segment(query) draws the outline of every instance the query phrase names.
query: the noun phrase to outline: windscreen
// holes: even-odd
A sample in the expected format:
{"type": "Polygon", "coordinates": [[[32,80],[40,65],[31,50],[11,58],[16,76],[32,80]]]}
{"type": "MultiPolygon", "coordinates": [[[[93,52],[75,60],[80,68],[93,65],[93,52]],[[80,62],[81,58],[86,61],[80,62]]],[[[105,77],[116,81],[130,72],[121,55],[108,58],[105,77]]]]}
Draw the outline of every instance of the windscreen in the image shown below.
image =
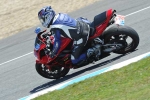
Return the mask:
{"type": "Polygon", "coordinates": [[[34,47],[35,45],[35,50],[39,50],[41,43],[41,42],[36,36],[34,47]]]}

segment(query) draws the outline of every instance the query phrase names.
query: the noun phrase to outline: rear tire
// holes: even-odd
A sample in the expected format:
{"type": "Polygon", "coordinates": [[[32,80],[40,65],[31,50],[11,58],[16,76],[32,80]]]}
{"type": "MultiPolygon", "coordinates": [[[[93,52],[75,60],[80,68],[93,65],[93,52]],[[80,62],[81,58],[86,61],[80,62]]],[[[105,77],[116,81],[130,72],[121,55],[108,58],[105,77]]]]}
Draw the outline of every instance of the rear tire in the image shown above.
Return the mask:
{"type": "Polygon", "coordinates": [[[114,51],[114,53],[121,54],[123,54],[134,51],[137,47],[139,44],[139,37],[136,31],[130,27],[126,26],[118,26],[116,25],[112,27],[107,30],[103,33],[105,44],[109,43],[116,42],[120,43],[124,45],[124,48],[120,49],[121,50],[114,51]],[[127,38],[131,39],[131,42],[129,43],[127,43],[127,38]]]}
{"type": "Polygon", "coordinates": [[[45,78],[52,79],[58,79],[65,76],[68,72],[69,72],[70,68],[59,67],[55,67],[51,68],[54,70],[49,70],[45,65],[40,63],[36,63],[35,66],[36,70],[38,73],[40,75],[45,78]],[[57,71],[59,70],[59,72],[57,73],[54,72],[57,71]],[[64,68],[62,70],[59,68],[64,68]]]}

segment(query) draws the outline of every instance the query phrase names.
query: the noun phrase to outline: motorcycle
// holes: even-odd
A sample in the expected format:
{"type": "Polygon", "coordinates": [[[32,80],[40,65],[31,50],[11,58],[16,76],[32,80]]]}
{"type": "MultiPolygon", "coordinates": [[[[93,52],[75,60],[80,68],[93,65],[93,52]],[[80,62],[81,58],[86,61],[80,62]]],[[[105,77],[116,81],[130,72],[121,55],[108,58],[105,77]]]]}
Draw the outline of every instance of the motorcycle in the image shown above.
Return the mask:
{"type": "MultiPolygon", "coordinates": [[[[88,42],[83,51],[83,52],[93,45],[95,45],[99,43],[100,42],[92,41],[96,38],[102,40],[101,43],[101,52],[102,52],[100,57],[97,57],[97,55],[91,56],[87,63],[85,64],[88,64],[94,61],[97,61],[110,55],[111,52],[119,54],[125,54],[134,51],[137,47],[139,43],[139,36],[137,32],[132,28],[128,26],[124,25],[124,21],[125,17],[121,15],[116,14],[116,10],[109,9],[109,10],[103,12],[95,16],[93,22],[90,23],[90,36],[88,42]]],[[[37,59],[36,60],[35,68],[38,73],[39,74],[45,78],[52,79],[57,79],[65,77],[65,76],[69,71],[71,68],[75,68],[73,69],[77,68],[72,64],[70,55],[72,50],[71,51],[72,45],[73,43],[71,39],[61,38],[62,42],[61,48],[59,49],[58,53],[55,57],[51,58],[45,53],[46,43],[46,35],[44,39],[44,35],[43,34],[47,31],[41,31],[37,36],[35,42],[35,46],[34,53],[37,59]],[[42,36],[43,38],[40,37],[42,36]]],[[[51,35],[49,35],[50,38],[53,42],[53,36],[51,35]]],[[[52,48],[52,46],[54,44],[50,44],[52,48]]]]}

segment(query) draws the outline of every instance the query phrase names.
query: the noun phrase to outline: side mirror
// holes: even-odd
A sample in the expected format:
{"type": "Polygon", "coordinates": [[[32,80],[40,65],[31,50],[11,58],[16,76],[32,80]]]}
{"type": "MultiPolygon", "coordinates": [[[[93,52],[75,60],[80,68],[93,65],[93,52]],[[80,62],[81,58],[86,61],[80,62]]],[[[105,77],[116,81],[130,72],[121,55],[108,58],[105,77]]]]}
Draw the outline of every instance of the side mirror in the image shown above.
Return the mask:
{"type": "Polygon", "coordinates": [[[37,34],[39,34],[41,32],[41,28],[39,27],[37,27],[34,32],[37,34]]]}

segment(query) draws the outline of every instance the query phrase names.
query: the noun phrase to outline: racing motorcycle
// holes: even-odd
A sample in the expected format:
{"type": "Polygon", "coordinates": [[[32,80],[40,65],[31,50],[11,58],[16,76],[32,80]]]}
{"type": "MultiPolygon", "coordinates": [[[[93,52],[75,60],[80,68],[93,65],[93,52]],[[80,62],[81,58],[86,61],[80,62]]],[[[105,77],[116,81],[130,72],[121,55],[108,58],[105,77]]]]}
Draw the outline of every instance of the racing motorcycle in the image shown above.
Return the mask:
{"type": "MultiPolygon", "coordinates": [[[[121,15],[116,14],[116,10],[109,9],[109,10],[103,12],[95,16],[93,22],[90,23],[90,36],[88,42],[83,51],[84,52],[93,45],[99,44],[100,43],[93,40],[96,38],[101,40],[101,56],[99,57],[96,55],[91,56],[86,65],[94,61],[97,61],[105,57],[109,56],[111,52],[119,54],[126,54],[126,53],[134,51],[137,47],[139,43],[139,37],[136,31],[132,28],[125,25],[124,26],[124,21],[125,17],[121,15]]],[[[45,36],[45,38],[43,34],[47,31],[46,30],[41,32],[37,35],[35,42],[35,46],[34,53],[37,59],[36,60],[35,68],[38,73],[39,74],[45,78],[52,79],[58,79],[63,77],[68,73],[71,68],[78,68],[72,65],[70,54],[71,55],[72,48],[73,42],[71,39],[61,38],[62,44],[59,50],[57,55],[55,57],[51,58],[45,52],[47,40],[46,38],[49,37],[53,42],[53,36],[51,35],[45,36]]],[[[51,46],[50,47],[54,46],[52,45],[54,44],[50,43],[51,46]]]]}

